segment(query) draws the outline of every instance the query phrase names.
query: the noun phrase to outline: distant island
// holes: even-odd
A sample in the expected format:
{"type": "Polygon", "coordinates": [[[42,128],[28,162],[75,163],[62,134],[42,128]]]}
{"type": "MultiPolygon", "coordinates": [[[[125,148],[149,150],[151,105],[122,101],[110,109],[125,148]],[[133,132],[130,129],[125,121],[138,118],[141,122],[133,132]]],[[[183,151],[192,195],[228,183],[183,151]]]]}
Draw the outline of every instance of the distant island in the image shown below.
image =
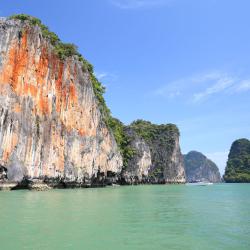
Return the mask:
{"type": "Polygon", "coordinates": [[[221,182],[221,178],[219,170],[216,164],[201,153],[196,151],[192,151],[185,155],[184,156],[184,163],[186,175],[186,180],[189,182],[194,182],[203,181],[210,182],[214,183],[221,182]]]}
{"type": "Polygon", "coordinates": [[[239,139],[233,142],[230,151],[228,158],[227,165],[225,171],[224,177],[225,182],[234,183],[250,182],[250,142],[248,139],[242,138],[244,139],[239,139]]]}

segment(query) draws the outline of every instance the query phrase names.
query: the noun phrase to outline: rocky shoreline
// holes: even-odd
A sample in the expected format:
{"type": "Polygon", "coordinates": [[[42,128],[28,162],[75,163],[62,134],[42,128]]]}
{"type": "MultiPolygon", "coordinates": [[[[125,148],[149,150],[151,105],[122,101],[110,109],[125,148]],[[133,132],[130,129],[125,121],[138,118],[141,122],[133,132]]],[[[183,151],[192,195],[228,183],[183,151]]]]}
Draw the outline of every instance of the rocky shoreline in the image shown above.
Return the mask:
{"type": "Polygon", "coordinates": [[[45,177],[41,179],[33,179],[26,176],[21,182],[16,182],[5,180],[0,181],[0,191],[8,191],[24,189],[28,190],[41,191],[46,191],[52,189],[64,189],[87,188],[98,188],[110,186],[117,186],[140,185],[151,185],[162,184],[160,185],[169,184],[183,184],[183,182],[177,182],[179,181],[171,182],[167,182],[162,179],[159,179],[151,177],[144,177],[141,179],[135,176],[134,177],[124,178],[124,176],[120,175],[110,177],[104,176],[101,172],[97,176],[90,179],[86,179],[82,181],[72,181],[61,178],[49,178],[45,177]]]}

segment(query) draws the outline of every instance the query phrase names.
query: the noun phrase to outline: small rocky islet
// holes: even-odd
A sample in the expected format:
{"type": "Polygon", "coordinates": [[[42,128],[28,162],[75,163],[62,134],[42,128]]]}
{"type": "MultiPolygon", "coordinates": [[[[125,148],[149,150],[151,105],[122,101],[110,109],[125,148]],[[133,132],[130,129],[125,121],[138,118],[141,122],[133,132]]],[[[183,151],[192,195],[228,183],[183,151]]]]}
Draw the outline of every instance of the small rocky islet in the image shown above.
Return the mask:
{"type": "Polygon", "coordinates": [[[225,171],[224,177],[223,177],[226,182],[233,183],[250,183],[250,141],[247,139],[243,138],[237,140],[233,142],[229,153],[227,164],[225,171]]]}
{"type": "Polygon", "coordinates": [[[221,178],[219,170],[216,164],[201,153],[196,151],[190,151],[187,155],[183,155],[184,159],[186,178],[187,182],[192,182],[203,181],[207,182],[216,183],[221,182],[221,178]]]}
{"type": "MultiPolygon", "coordinates": [[[[45,190],[51,188],[97,187],[116,184],[148,184],[183,183],[189,180],[189,171],[188,158],[191,154],[182,157],[179,141],[180,132],[175,124],[156,125],[148,121],[140,120],[135,121],[129,125],[125,125],[117,119],[112,116],[103,96],[105,89],[95,76],[93,67],[77,50],[75,45],[63,42],[38,19],[24,14],[20,14],[6,18],[0,18],[0,183],[1,189],[12,189],[25,188],[37,190],[45,190]]],[[[220,178],[216,167],[205,159],[206,164],[197,162],[201,171],[191,179],[206,178],[210,181],[217,182],[220,178]]],[[[228,180],[226,171],[225,180],[228,180]]]]}

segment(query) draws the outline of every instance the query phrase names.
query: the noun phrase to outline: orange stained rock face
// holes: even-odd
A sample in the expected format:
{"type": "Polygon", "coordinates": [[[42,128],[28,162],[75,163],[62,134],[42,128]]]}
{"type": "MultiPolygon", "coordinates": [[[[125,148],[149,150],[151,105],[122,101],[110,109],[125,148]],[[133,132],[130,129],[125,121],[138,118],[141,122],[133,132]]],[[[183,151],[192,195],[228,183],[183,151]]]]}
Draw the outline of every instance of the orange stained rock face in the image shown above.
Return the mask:
{"type": "Polygon", "coordinates": [[[20,77],[25,69],[27,65],[28,57],[27,36],[27,30],[23,35],[21,40],[21,44],[19,47],[18,42],[12,45],[12,46],[7,57],[9,61],[8,64],[9,70],[4,69],[4,66],[2,71],[6,73],[5,77],[4,82],[10,82],[12,86],[15,91],[16,91],[20,88],[19,84],[20,80],[20,77]]]}
{"type": "Polygon", "coordinates": [[[0,73],[1,121],[1,145],[0,163],[7,166],[15,160],[16,166],[23,174],[33,178],[42,176],[67,178],[69,180],[81,180],[85,175],[90,176],[97,171],[97,165],[104,171],[109,167],[117,172],[122,164],[122,160],[112,135],[106,127],[90,82],[91,78],[87,71],[82,71],[82,63],[74,56],[61,60],[55,52],[49,41],[42,36],[39,27],[34,27],[25,22],[10,21],[6,30],[1,28],[0,32],[3,37],[2,41],[6,40],[0,47],[1,58],[0,73]]]}
{"type": "Polygon", "coordinates": [[[82,128],[81,127],[78,131],[78,132],[81,136],[85,136],[86,134],[85,130],[82,128]]]}
{"type": "Polygon", "coordinates": [[[16,113],[20,113],[21,111],[21,107],[19,103],[15,103],[13,109],[14,112],[16,113]]]}
{"type": "Polygon", "coordinates": [[[55,164],[57,172],[58,171],[63,172],[64,168],[64,151],[65,143],[64,139],[63,139],[58,131],[57,131],[56,128],[53,129],[55,133],[52,133],[52,137],[51,140],[52,144],[51,146],[54,150],[56,155],[55,160],[56,160],[55,164]]]}
{"type": "Polygon", "coordinates": [[[23,35],[19,45],[19,41],[13,41],[6,57],[7,59],[5,63],[2,68],[0,76],[0,84],[9,83],[16,94],[20,96],[31,96],[38,99],[39,105],[41,113],[45,113],[48,109],[47,104],[42,95],[38,95],[38,85],[43,83],[45,81],[41,79],[43,79],[46,73],[44,72],[48,70],[48,60],[45,60],[43,54],[38,64],[38,69],[34,72],[30,72],[34,66],[30,57],[33,55],[30,53],[28,45],[28,35],[29,31],[27,29],[23,35]],[[35,72],[35,81],[32,83],[27,82],[28,76],[34,74],[35,72]]]}
{"type": "MultiPolygon", "coordinates": [[[[71,67],[74,60],[69,60],[66,64],[62,61],[49,49],[47,44],[43,43],[39,46],[40,52],[39,54],[29,40],[30,30],[27,29],[23,34],[21,40],[13,40],[5,57],[6,59],[1,69],[0,76],[0,85],[5,84],[9,84],[17,95],[22,97],[29,96],[33,98],[33,106],[32,110],[33,114],[41,116],[46,115],[50,115],[52,111],[52,94],[56,97],[55,107],[61,121],[65,126],[68,131],[75,130],[82,136],[95,136],[96,132],[95,128],[85,127],[91,115],[85,109],[78,101],[78,95],[75,83],[74,81],[77,81],[78,77],[77,65],[75,64],[71,67]]],[[[21,112],[21,106],[15,105],[14,110],[16,113],[21,112]]]]}
{"type": "Polygon", "coordinates": [[[27,94],[33,97],[36,97],[37,95],[37,87],[33,85],[26,83],[24,83],[23,93],[24,95],[27,94]]]}
{"type": "MultiPolygon", "coordinates": [[[[59,66],[57,70],[58,70],[58,75],[56,77],[55,85],[56,89],[56,93],[61,93],[61,98],[57,97],[56,102],[56,111],[59,113],[60,112],[62,107],[61,108],[62,103],[60,102],[64,101],[65,102],[66,97],[66,93],[63,91],[62,93],[62,86],[63,70],[63,63],[59,63],[59,66]]],[[[54,65],[55,65],[53,61],[52,63],[54,65]]],[[[54,70],[56,70],[55,67],[54,70]]]]}
{"type": "Polygon", "coordinates": [[[77,103],[77,96],[75,86],[71,81],[69,88],[69,92],[71,103],[71,104],[75,105],[73,104],[77,103]]]}
{"type": "Polygon", "coordinates": [[[13,133],[9,134],[11,135],[6,135],[5,140],[5,145],[3,154],[2,159],[3,161],[7,161],[8,160],[10,155],[17,144],[18,140],[18,136],[17,134],[13,132],[13,133]]]}
{"type": "Polygon", "coordinates": [[[42,91],[40,89],[40,91],[39,95],[37,99],[38,99],[38,110],[43,114],[48,114],[49,112],[49,103],[48,98],[47,98],[44,96],[42,91]]]}

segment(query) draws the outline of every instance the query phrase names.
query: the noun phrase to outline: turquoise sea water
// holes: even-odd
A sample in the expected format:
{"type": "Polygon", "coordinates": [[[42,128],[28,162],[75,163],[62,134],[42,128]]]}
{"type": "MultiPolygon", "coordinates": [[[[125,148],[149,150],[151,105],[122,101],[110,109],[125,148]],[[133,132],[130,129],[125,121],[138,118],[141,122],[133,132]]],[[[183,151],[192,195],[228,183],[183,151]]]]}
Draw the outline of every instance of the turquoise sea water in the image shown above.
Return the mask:
{"type": "Polygon", "coordinates": [[[211,186],[204,186],[166,185],[115,187],[96,189],[55,190],[43,192],[26,191],[0,192],[0,250],[23,249],[74,249],[98,250],[129,249],[133,250],[142,249],[158,250],[175,249],[195,249],[199,250],[212,249],[250,249],[250,184],[220,184],[211,186]]]}

